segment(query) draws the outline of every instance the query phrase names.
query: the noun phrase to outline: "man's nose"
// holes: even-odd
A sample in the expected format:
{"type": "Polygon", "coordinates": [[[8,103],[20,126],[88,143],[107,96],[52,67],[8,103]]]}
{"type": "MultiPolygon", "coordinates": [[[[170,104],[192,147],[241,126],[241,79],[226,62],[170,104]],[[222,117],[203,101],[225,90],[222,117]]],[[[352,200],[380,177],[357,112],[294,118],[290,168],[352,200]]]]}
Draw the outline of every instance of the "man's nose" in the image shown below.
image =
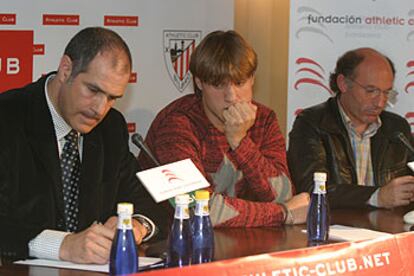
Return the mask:
{"type": "Polygon", "coordinates": [[[238,101],[238,97],[237,88],[234,84],[230,84],[227,88],[225,92],[225,101],[231,103],[236,103],[238,101]]]}
{"type": "Polygon", "coordinates": [[[95,103],[95,105],[93,109],[96,114],[100,117],[102,117],[107,109],[109,103],[108,100],[107,96],[102,93],[99,93],[96,98],[95,103]]]}
{"type": "Polygon", "coordinates": [[[377,96],[375,100],[376,102],[376,106],[383,109],[386,105],[388,100],[388,96],[383,92],[381,91],[378,96],[377,96]]]}

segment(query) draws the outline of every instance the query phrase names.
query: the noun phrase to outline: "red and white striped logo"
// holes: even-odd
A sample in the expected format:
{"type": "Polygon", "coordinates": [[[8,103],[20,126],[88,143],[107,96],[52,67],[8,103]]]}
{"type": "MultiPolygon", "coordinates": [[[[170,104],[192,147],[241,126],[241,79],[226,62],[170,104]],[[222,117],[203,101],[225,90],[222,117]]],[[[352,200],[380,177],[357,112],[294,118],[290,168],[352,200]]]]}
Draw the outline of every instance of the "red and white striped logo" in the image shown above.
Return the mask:
{"type": "Polygon", "coordinates": [[[191,75],[189,71],[190,58],[196,46],[201,40],[201,31],[164,31],[164,57],[166,65],[169,75],[177,89],[182,93],[191,80],[191,75]]]}

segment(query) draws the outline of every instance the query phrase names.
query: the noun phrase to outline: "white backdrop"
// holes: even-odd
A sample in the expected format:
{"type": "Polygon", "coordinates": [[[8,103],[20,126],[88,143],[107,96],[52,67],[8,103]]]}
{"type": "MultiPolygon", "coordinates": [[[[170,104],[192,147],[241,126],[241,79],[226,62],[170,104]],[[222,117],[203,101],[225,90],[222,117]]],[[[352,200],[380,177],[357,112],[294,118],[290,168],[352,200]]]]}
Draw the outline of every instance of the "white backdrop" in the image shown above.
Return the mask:
{"type": "MultiPolygon", "coordinates": [[[[174,66],[168,63],[172,61],[169,55],[164,55],[166,45],[174,46],[177,41],[180,50],[181,40],[185,48],[191,45],[191,41],[197,44],[202,37],[213,30],[220,29],[226,30],[233,28],[233,0],[116,0],[36,0],[30,1],[24,0],[0,1],[0,31],[11,30],[33,30],[34,45],[44,45],[44,54],[33,55],[33,80],[37,79],[43,74],[57,69],[59,60],[68,41],[79,30],[88,26],[104,26],[104,16],[121,16],[112,22],[119,26],[107,26],[120,34],[126,41],[130,48],[133,58],[133,70],[137,75],[137,83],[131,82],[125,96],[116,103],[116,108],[123,113],[129,124],[130,131],[137,131],[145,135],[151,122],[159,110],[174,99],[193,91],[192,85],[187,76],[182,75],[183,80],[179,79],[180,84],[175,85],[173,81],[174,76],[169,73],[174,66]],[[45,16],[49,18],[45,25],[45,16]],[[50,25],[51,22],[59,25],[50,25]],[[55,14],[59,19],[55,20],[55,14]]],[[[5,64],[5,57],[1,55],[1,44],[9,43],[3,39],[0,43],[0,58],[5,64]]],[[[6,81],[4,74],[0,74],[0,82],[6,81]]],[[[137,149],[130,147],[136,153],[137,149]]]]}
{"type": "Polygon", "coordinates": [[[395,107],[387,109],[405,117],[414,130],[414,2],[410,0],[397,0],[393,1],[377,0],[296,0],[291,2],[290,29],[288,104],[288,131],[290,131],[295,118],[295,114],[302,109],[324,101],[332,95],[329,86],[329,75],[334,69],[337,58],[348,50],[360,47],[373,47],[388,56],[394,62],[397,72],[395,82],[395,88],[399,93],[395,107]]]}

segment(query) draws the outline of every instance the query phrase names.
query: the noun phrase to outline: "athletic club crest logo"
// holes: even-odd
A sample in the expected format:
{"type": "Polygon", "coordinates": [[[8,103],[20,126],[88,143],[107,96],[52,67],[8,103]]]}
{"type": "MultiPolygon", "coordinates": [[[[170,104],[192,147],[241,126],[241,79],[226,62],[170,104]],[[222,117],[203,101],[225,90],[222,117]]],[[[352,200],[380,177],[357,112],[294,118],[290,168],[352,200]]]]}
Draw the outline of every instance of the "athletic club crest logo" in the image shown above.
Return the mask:
{"type": "Polygon", "coordinates": [[[169,75],[177,89],[181,92],[187,87],[191,80],[191,75],[189,71],[190,58],[196,46],[200,42],[201,36],[201,31],[176,31],[166,30],[163,35],[164,49],[164,58],[165,62],[169,75]]]}

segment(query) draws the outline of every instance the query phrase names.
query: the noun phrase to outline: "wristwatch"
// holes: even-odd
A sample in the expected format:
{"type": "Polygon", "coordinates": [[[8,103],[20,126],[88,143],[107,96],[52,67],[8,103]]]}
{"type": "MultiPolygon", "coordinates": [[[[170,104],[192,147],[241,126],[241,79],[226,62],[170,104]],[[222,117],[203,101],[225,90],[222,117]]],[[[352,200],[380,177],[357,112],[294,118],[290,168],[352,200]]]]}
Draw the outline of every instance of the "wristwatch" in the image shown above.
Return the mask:
{"type": "Polygon", "coordinates": [[[147,241],[155,235],[158,229],[157,228],[149,219],[142,215],[138,214],[134,214],[133,217],[134,218],[142,225],[146,228],[147,232],[145,236],[143,237],[142,241],[145,242],[147,241]]]}
{"type": "Polygon", "coordinates": [[[137,219],[140,223],[142,225],[146,228],[147,231],[145,237],[144,235],[143,239],[149,235],[152,231],[152,229],[150,225],[145,219],[141,218],[137,218],[137,219]]]}

